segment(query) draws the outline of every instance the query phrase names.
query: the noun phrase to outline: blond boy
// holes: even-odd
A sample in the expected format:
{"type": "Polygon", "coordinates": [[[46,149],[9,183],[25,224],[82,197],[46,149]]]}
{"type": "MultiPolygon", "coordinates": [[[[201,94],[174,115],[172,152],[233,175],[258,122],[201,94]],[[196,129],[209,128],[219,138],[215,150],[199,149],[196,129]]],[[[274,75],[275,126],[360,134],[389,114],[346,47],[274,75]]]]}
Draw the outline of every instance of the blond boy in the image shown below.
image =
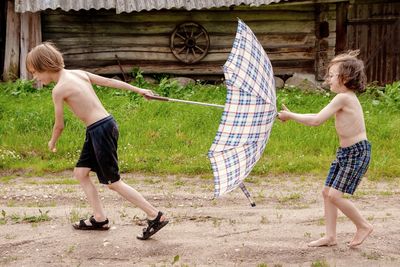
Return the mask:
{"type": "Polygon", "coordinates": [[[74,169],[74,176],[80,183],[93,210],[93,216],[72,225],[76,230],[109,230],[109,222],[99,198],[96,188],[89,176],[91,170],[97,173],[100,184],[106,184],[108,188],[117,192],[123,197],[140,208],[148,215],[148,226],[137,238],[144,240],[149,238],[169,222],[161,211],[152,206],[141,194],[120,179],[117,151],[117,146],[119,134],[118,127],[114,119],[105,109],[93,89],[92,84],[133,91],[145,97],[153,95],[151,91],[139,88],[118,80],[103,77],[81,70],[69,70],[64,68],[64,61],[61,53],[53,44],[45,42],[32,49],[28,55],[26,62],[27,68],[33,75],[36,80],[44,84],[55,82],[56,84],[52,92],[52,96],[55,112],[55,121],[51,138],[48,144],[49,151],[56,152],[56,144],[64,128],[63,104],[67,104],[73,113],[77,117],[87,126],[86,137],[80,157],[74,169]]]}
{"type": "Polygon", "coordinates": [[[326,226],[326,235],[318,240],[309,243],[308,245],[312,247],[327,246],[332,246],[337,244],[336,235],[337,213],[339,208],[355,225],[357,230],[349,246],[354,247],[360,245],[370,234],[373,230],[372,225],[365,220],[351,201],[347,199],[343,198],[344,193],[353,194],[366,171],[369,164],[371,152],[371,146],[367,139],[366,130],[364,120],[363,111],[355,92],[360,92],[364,90],[366,79],[363,62],[357,58],[357,52],[353,51],[348,53],[337,56],[329,63],[326,79],[331,91],[337,94],[328,105],[316,114],[300,114],[289,111],[284,105],[279,115],[279,119],[283,121],[292,120],[308,126],[316,126],[320,125],[333,116],[335,117],[335,125],[338,136],[339,136],[340,146],[337,151],[336,158],[332,163],[322,193],[324,201],[324,205],[326,226]]]}

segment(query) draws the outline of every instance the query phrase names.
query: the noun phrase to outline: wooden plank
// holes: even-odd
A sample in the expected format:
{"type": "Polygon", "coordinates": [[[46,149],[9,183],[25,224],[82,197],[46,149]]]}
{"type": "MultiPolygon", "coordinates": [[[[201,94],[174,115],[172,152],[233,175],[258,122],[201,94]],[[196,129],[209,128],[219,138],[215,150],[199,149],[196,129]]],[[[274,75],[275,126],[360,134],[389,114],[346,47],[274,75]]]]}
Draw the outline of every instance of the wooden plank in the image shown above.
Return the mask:
{"type": "MultiPolygon", "coordinates": [[[[126,34],[139,34],[144,35],[167,34],[171,34],[177,25],[174,23],[166,24],[148,23],[145,28],[142,23],[129,23],[131,24],[117,23],[110,24],[104,23],[100,23],[95,25],[80,25],[72,24],[67,26],[55,24],[46,26],[45,30],[45,34],[50,33],[77,34],[76,33],[91,35],[126,34]]],[[[310,33],[314,31],[314,21],[306,21],[302,22],[290,21],[283,23],[280,21],[273,21],[269,23],[248,23],[248,25],[253,30],[255,34],[270,33],[288,33],[292,32],[303,33],[310,33]]],[[[236,33],[237,26],[237,22],[228,22],[221,24],[217,24],[213,22],[205,22],[201,25],[211,34],[232,34],[236,33]]]]}
{"type": "Polygon", "coordinates": [[[338,54],[346,50],[347,40],[347,27],[346,23],[347,17],[348,4],[346,3],[338,3],[336,7],[336,39],[335,50],[335,54],[338,54]]]}
{"type": "Polygon", "coordinates": [[[207,21],[222,22],[235,21],[239,18],[246,22],[255,21],[289,21],[293,20],[298,21],[308,21],[313,15],[313,9],[308,9],[304,11],[276,10],[262,10],[255,8],[244,11],[210,11],[206,10],[198,11],[166,10],[162,10],[155,12],[135,12],[127,14],[125,13],[118,15],[111,11],[107,13],[101,13],[92,11],[48,12],[45,13],[45,22],[58,23],[73,23],[77,22],[82,23],[113,23],[117,22],[126,23],[138,22],[143,23],[152,23],[156,22],[163,23],[175,23],[181,21],[195,21],[199,23],[207,21]]]}
{"type": "Polygon", "coordinates": [[[20,18],[19,14],[15,13],[14,8],[14,0],[7,0],[7,11],[6,34],[6,38],[5,55],[3,75],[3,80],[7,81],[10,80],[14,80],[18,78],[19,72],[19,52],[20,30],[20,18]]]}
{"type": "MultiPolygon", "coordinates": [[[[65,37],[62,37],[58,34],[46,34],[46,40],[53,40],[58,46],[63,47],[86,46],[102,46],[106,45],[111,48],[116,46],[119,47],[123,46],[128,47],[144,46],[163,47],[169,47],[170,39],[170,35],[136,35],[122,36],[113,34],[108,36],[89,36],[82,34],[76,34],[72,37],[69,35],[65,37]]],[[[314,46],[315,40],[315,34],[300,33],[292,32],[294,33],[279,34],[275,33],[265,34],[258,34],[257,37],[261,44],[265,47],[277,47],[286,46],[286,47],[302,45],[314,46]]],[[[209,35],[211,47],[231,47],[234,40],[234,34],[228,35],[209,35]]],[[[334,46],[334,38],[331,41],[330,44],[334,46]]]]}
{"type": "MultiPolygon", "coordinates": [[[[67,66],[73,62],[84,64],[88,62],[91,64],[102,64],[108,62],[116,62],[115,56],[116,54],[121,61],[134,61],[141,60],[167,62],[179,62],[170,51],[162,53],[163,52],[155,52],[151,53],[132,51],[126,51],[122,52],[116,52],[112,53],[106,52],[91,53],[81,54],[72,54],[72,55],[65,53],[64,54],[65,63],[67,66]]],[[[306,51],[307,52],[292,52],[286,53],[282,52],[276,53],[269,53],[270,60],[293,60],[314,59],[314,53],[306,51]]],[[[214,53],[209,53],[201,62],[221,61],[221,60],[225,61],[228,57],[230,51],[224,51],[220,52],[214,53]]]]}
{"type": "MultiPolygon", "coordinates": [[[[169,64],[151,63],[145,63],[137,62],[136,64],[128,65],[121,65],[125,73],[130,73],[134,67],[139,67],[144,74],[163,74],[186,75],[223,75],[222,62],[218,64],[199,64],[188,66],[183,66],[179,64],[167,63],[169,64]]],[[[275,75],[281,75],[299,73],[310,73],[313,69],[313,60],[308,61],[297,62],[286,62],[284,61],[272,63],[275,75]]],[[[113,75],[122,74],[119,65],[109,65],[102,67],[95,67],[91,66],[82,69],[101,75],[113,75]]]]}
{"type": "MultiPolygon", "coordinates": [[[[62,47],[62,52],[65,56],[78,55],[97,53],[97,54],[104,53],[108,54],[130,52],[158,53],[171,53],[170,47],[154,47],[149,44],[148,46],[143,45],[141,46],[132,46],[128,47],[124,46],[115,46],[111,47],[107,46],[86,46],[78,45],[71,47],[62,47]]],[[[264,46],[264,48],[268,54],[289,53],[303,52],[306,53],[313,53],[314,46],[308,45],[291,45],[286,47],[278,46],[264,46]]],[[[229,53],[232,48],[230,47],[211,47],[207,53],[229,53]]],[[[62,46],[58,46],[59,48],[62,46]]]]}
{"type": "Polygon", "coordinates": [[[21,44],[20,51],[20,79],[32,79],[32,75],[27,71],[26,66],[26,58],[28,53],[32,48],[41,43],[41,27],[40,14],[39,12],[33,13],[29,12],[21,13],[21,39],[20,46],[21,44]]]}

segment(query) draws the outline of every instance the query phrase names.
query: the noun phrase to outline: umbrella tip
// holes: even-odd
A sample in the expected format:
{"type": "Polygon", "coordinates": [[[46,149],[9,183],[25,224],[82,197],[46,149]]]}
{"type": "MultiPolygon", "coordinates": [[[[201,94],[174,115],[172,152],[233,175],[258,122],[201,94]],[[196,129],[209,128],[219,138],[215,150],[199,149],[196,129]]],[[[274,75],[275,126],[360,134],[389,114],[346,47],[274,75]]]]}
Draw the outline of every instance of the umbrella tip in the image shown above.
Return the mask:
{"type": "Polygon", "coordinates": [[[251,204],[251,207],[255,207],[256,205],[253,201],[251,204]]]}

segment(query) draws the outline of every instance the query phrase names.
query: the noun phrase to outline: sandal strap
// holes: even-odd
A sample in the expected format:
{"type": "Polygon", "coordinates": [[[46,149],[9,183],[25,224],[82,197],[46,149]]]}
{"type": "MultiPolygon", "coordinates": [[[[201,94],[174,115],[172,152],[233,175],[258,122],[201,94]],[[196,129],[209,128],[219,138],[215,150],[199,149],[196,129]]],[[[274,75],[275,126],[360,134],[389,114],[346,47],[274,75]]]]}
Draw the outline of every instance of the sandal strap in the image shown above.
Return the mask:
{"type": "Polygon", "coordinates": [[[80,219],[79,223],[79,227],[85,227],[88,225],[86,224],[84,219],[80,219]]]}
{"type": "Polygon", "coordinates": [[[156,226],[160,223],[160,220],[163,214],[161,211],[159,211],[156,218],[152,220],[147,219],[148,226],[145,228],[143,228],[143,233],[149,232],[156,226]]]}
{"type": "Polygon", "coordinates": [[[156,218],[152,220],[148,220],[149,225],[150,223],[154,224],[155,223],[159,223],[161,218],[163,214],[161,211],[159,211],[156,218]]]}
{"type": "Polygon", "coordinates": [[[98,227],[98,228],[102,227],[107,224],[109,223],[109,222],[108,218],[105,218],[107,219],[101,222],[96,221],[93,215],[92,215],[89,220],[93,227],[98,227]]]}

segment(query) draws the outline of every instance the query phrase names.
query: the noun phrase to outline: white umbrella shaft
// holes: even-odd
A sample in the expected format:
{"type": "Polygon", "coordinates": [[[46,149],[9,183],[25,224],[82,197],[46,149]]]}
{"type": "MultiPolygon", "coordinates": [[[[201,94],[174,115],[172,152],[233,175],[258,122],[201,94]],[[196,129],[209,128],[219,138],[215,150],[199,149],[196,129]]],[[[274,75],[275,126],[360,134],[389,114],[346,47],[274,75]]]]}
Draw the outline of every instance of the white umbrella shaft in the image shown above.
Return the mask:
{"type": "Polygon", "coordinates": [[[224,105],[221,105],[209,103],[200,102],[192,101],[177,99],[170,98],[158,96],[147,96],[147,98],[157,100],[163,101],[176,102],[189,104],[207,106],[216,107],[220,108],[224,108],[224,105]]]}

